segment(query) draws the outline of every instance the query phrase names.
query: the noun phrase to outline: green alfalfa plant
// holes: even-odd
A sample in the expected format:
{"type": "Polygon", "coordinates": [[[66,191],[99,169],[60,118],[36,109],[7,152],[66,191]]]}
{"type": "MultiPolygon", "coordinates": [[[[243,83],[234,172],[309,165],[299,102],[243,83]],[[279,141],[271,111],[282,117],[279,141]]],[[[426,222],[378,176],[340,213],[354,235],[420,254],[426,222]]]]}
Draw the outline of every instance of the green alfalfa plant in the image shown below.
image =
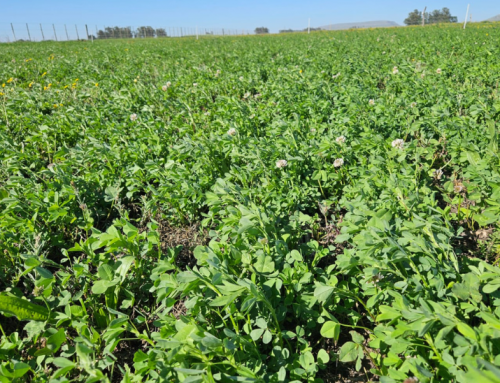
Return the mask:
{"type": "Polygon", "coordinates": [[[7,295],[0,295],[0,311],[15,316],[20,320],[47,321],[50,316],[50,312],[48,307],[42,306],[31,302],[25,299],[7,295]]]}

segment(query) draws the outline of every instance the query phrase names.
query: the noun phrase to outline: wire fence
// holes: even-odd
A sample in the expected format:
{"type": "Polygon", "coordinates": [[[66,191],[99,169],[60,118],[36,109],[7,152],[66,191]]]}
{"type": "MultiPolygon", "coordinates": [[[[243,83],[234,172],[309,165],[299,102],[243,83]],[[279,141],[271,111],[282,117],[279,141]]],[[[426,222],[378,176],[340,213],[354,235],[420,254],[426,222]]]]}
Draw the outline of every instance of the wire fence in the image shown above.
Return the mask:
{"type": "Polygon", "coordinates": [[[129,26],[124,27],[112,26],[103,26],[87,24],[56,24],[40,23],[36,24],[32,23],[0,23],[0,42],[31,41],[60,41],[104,39],[137,38],[166,38],[211,35],[225,36],[226,35],[244,35],[253,34],[252,31],[240,29],[218,28],[182,27],[175,27],[129,26]]]}

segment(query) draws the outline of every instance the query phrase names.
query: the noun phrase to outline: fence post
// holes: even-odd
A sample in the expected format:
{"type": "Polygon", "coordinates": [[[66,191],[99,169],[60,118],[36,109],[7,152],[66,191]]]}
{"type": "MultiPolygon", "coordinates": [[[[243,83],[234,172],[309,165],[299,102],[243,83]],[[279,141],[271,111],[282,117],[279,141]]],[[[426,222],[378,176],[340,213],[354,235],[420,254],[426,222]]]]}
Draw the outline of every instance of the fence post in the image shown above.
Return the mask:
{"type": "Polygon", "coordinates": [[[43,31],[41,22],[40,24],[40,28],[42,36],[42,40],[44,41],[45,40],[43,31]]]}
{"type": "Polygon", "coordinates": [[[29,39],[31,41],[30,31],[29,30],[28,23],[26,23],[27,30],[29,39]]]}
{"type": "Polygon", "coordinates": [[[87,40],[89,40],[89,38],[88,27],[86,23],[85,28],[86,28],[87,40]]]}
{"type": "Polygon", "coordinates": [[[11,22],[12,33],[13,31],[14,41],[16,41],[17,40],[14,29],[13,25],[11,22]]]}
{"type": "Polygon", "coordinates": [[[470,4],[468,4],[465,18],[463,29],[465,30],[467,22],[468,12],[469,14],[469,8],[470,4]]]}
{"type": "Polygon", "coordinates": [[[77,26],[75,23],[75,27],[77,38],[77,40],[81,40],[79,38],[78,28],[77,30],[77,26]]]}
{"type": "Polygon", "coordinates": [[[67,38],[68,42],[69,40],[69,38],[67,28],[65,23],[64,27],[65,25],[65,30],[67,38]]]}
{"type": "Polygon", "coordinates": [[[53,23],[53,29],[55,37],[56,43],[58,41],[55,28],[55,26],[53,23]]]}

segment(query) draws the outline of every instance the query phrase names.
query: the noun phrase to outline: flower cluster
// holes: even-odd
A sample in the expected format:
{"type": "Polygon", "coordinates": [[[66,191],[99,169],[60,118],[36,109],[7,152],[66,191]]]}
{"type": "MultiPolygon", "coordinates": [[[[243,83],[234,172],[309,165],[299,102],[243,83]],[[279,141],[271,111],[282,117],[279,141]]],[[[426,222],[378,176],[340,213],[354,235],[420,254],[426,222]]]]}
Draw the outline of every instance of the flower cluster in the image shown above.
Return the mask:
{"type": "Polygon", "coordinates": [[[230,128],[227,132],[227,134],[231,136],[235,136],[236,134],[236,129],[234,128],[230,128]]]}
{"type": "Polygon", "coordinates": [[[341,136],[337,137],[335,141],[339,144],[341,144],[345,143],[346,139],[345,136],[341,136]]]}
{"type": "Polygon", "coordinates": [[[397,148],[402,150],[404,147],[404,140],[402,139],[395,139],[397,140],[393,140],[391,144],[393,146],[391,147],[397,148]]]}
{"type": "Polygon", "coordinates": [[[335,160],[333,165],[337,168],[343,165],[344,163],[344,162],[343,158],[339,158],[335,160]]]}
{"type": "Polygon", "coordinates": [[[287,166],[288,164],[289,163],[285,160],[278,160],[276,163],[276,167],[279,168],[283,168],[287,166]]]}
{"type": "Polygon", "coordinates": [[[131,114],[130,116],[130,120],[132,121],[136,121],[137,119],[137,114],[133,113],[135,114],[131,114]]]}
{"type": "Polygon", "coordinates": [[[433,173],[434,178],[438,179],[442,179],[441,178],[443,174],[443,171],[440,169],[435,169],[433,173]]]}
{"type": "Polygon", "coordinates": [[[369,105],[373,106],[374,104],[375,106],[375,101],[372,99],[369,100],[369,105]]]}
{"type": "Polygon", "coordinates": [[[380,273],[379,273],[375,275],[374,275],[371,280],[374,284],[376,284],[380,283],[383,278],[384,280],[384,276],[380,273]]]}
{"type": "Polygon", "coordinates": [[[399,72],[398,67],[396,66],[394,66],[392,72],[394,74],[398,74],[399,72]]]}
{"type": "Polygon", "coordinates": [[[458,194],[462,192],[466,190],[465,189],[464,185],[460,182],[459,181],[455,181],[454,184],[454,191],[457,195],[458,194]]]}
{"type": "MultiPolygon", "coordinates": [[[[403,383],[415,383],[419,382],[419,379],[418,378],[413,376],[414,377],[410,377],[406,379],[403,383]]],[[[408,356],[407,357],[408,359],[408,356]]]]}
{"type": "MultiPolygon", "coordinates": [[[[418,382],[418,378],[415,376],[411,376],[407,379],[404,379],[406,380],[402,383],[416,383],[418,382]]],[[[408,354],[407,357],[409,356],[408,354]]]]}

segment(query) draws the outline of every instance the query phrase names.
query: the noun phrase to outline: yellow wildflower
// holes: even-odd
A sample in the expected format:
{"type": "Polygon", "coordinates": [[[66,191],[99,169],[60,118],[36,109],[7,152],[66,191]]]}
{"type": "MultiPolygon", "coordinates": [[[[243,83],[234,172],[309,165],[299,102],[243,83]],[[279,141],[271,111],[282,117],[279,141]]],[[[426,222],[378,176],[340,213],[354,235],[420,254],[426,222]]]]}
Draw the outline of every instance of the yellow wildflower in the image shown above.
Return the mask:
{"type": "Polygon", "coordinates": [[[43,78],[47,73],[48,72],[44,72],[42,75],[43,78]]]}
{"type": "Polygon", "coordinates": [[[7,79],[7,83],[9,83],[13,81],[13,80],[12,76],[8,81],[7,79]]]}
{"type": "Polygon", "coordinates": [[[95,83],[95,86],[98,87],[100,85],[97,83],[95,83]]]}

